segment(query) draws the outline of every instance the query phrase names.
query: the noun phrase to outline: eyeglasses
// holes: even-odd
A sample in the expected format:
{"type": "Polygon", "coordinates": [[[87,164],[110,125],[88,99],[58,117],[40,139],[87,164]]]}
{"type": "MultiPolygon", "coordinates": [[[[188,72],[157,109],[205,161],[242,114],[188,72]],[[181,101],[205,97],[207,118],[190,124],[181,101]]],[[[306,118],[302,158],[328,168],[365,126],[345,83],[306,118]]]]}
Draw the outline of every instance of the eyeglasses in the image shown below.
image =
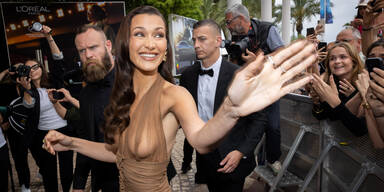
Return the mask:
{"type": "Polygon", "coordinates": [[[239,17],[240,15],[233,17],[232,19],[228,20],[225,21],[225,23],[228,27],[232,22],[232,21],[239,17]]]}
{"type": "Polygon", "coordinates": [[[31,69],[35,71],[39,69],[40,65],[41,64],[36,64],[32,66],[31,65],[31,69]]]}

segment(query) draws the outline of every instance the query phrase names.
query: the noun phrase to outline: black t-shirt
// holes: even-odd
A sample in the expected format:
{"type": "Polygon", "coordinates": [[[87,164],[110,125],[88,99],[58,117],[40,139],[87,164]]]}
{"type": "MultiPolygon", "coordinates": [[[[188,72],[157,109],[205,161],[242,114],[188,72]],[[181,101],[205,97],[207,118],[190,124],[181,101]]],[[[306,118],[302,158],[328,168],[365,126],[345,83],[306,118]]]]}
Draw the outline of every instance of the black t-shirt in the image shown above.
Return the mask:
{"type": "Polygon", "coordinates": [[[104,79],[94,83],[89,83],[81,90],[79,102],[80,104],[80,114],[82,126],[78,131],[78,135],[82,138],[93,141],[102,142],[104,141],[104,134],[100,131],[100,127],[104,121],[104,108],[108,105],[110,96],[112,89],[115,76],[115,69],[113,68],[105,77],[104,79]]]}

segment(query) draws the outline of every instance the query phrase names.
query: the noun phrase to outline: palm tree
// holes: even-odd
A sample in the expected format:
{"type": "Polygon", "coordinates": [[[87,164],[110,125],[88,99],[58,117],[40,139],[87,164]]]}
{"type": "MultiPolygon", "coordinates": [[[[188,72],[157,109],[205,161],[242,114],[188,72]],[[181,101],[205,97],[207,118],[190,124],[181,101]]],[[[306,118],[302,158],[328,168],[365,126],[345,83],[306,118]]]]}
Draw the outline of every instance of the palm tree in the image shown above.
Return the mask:
{"type": "MultiPolygon", "coordinates": [[[[298,36],[300,36],[303,29],[303,21],[307,19],[310,20],[312,16],[315,16],[320,14],[320,2],[317,0],[293,0],[294,4],[294,5],[291,9],[291,17],[293,20],[298,36]]],[[[279,22],[281,21],[282,9],[282,5],[278,5],[277,7],[276,5],[276,12],[273,13],[276,17],[276,21],[279,22]]]]}
{"type": "Polygon", "coordinates": [[[202,0],[202,4],[201,9],[203,17],[203,19],[211,19],[215,20],[219,25],[224,24],[225,15],[224,13],[226,9],[226,0],[202,0]]]}

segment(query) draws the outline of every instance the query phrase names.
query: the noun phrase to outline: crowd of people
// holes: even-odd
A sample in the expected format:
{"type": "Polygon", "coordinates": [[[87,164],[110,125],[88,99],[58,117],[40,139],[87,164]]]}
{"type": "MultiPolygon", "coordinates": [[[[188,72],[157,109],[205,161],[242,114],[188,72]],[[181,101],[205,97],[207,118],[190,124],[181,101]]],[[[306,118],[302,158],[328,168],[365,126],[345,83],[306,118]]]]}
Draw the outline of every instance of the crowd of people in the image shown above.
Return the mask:
{"type": "Polygon", "coordinates": [[[279,99],[286,94],[304,87],[313,101],[313,115],[318,119],[340,120],[355,136],[369,135],[375,148],[384,148],[384,41],[381,33],[384,1],[375,0],[358,6],[358,15],[351,26],[339,32],[334,42],[328,42],[328,47],[317,50],[318,41],[315,34],[285,46],[276,27],[272,23],[260,21],[250,18],[247,8],[239,3],[225,11],[226,28],[230,31],[233,41],[241,40],[245,37],[249,38],[248,46],[241,55],[225,57],[219,53],[222,44],[221,29],[215,21],[208,19],[199,21],[193,25],[193,42],[198,62],[182,71],[180,86],[174,84],[172,74],[172,48],[168,41],[166,20],[156,8],[149,6],[139,7],[129,12],[122,22],[115,38],[110,28],[101,23],[105,16],[95,7],[88,15],[91,23],[77,28],[74,45],[78,52],[84,79],[79,97],[73,97],[71,92],[64,88],[63,72],[64,58],[53,38],[51,28],[44,26],[41,32],[48,42],[55,64],[48,75],[44,65],[30,58],[14,67],[24,66],[29,70],[27,75],[20,75],[21,71],[6,70],[0,73],[1,80],[7,73],[15,78],[18,96],[8,107],[8,112],[0,115],[1,128],[0,133],[0,190],[8,191],[7,172],[9,168],[8,146],[11,150],[22,191],[29,191],[30,183],[27,155],[29,149],[38,166],[46,191],[58,191],[57,164],[59,168],[62,191],[83,191],[90,171],[92,191],[172,191],[169,182],[176,173],[170,158],[177,132],[181,127],[185,135],[182,174],[191,170],[192,154],[196,149],[196,184],[207,184],[209,191],[242,191],[245,179],[254,169],[257,164],[267,164],[276,175],[281,168],[280,157],[280,112],[279,99]],[[256,164],[254,150],[264,134],[266,135],[266,158],[260,153],[256,164]],[[75,167],[73,163],[73,151],[77,153],[75,167]],[[8,145],[3,132],[8,132],[8,145]]]}
{"type": "MultiPolygon", "coordinates": [[[[383,26],[383,17],[384,1],[364,1],[357,6],[358,11],[355,19],[351,22],[351,26],[347,27],[339,32],[334,42],[328,42],[328,46],[324,53],[319,54],[318,63],[310,70],[314,75],[314,80],[306,87],[313,101],[313,115],[318,119],[340,120],[347,129],[356,136],[362,136],[368,133],[375,148],[381,149],[384,147],[383,143],[384,133],[383,115],[384,73],[384,65],[383,61],[384,57],[384,41],[382,32],[383,26]],[[320,63],[324,63],[324,72],[320,73],[320,63]]],[[[306,37],[314,42],[318,42],[315,35],[306,37]]]]}

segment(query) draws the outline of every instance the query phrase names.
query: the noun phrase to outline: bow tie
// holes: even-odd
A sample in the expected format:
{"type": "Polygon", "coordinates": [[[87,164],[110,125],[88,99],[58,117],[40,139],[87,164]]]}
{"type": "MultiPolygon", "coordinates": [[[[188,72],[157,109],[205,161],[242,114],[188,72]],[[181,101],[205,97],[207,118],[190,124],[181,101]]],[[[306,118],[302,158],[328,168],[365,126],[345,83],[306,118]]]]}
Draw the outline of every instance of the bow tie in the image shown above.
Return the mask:
{"type": "Polygon", "coordinates": [[[210,75],[208,76],[213,77],[214,72],[213,69],[205,70],[204,70],[200,68],[199,71],[199,75],[210,75]]]}

